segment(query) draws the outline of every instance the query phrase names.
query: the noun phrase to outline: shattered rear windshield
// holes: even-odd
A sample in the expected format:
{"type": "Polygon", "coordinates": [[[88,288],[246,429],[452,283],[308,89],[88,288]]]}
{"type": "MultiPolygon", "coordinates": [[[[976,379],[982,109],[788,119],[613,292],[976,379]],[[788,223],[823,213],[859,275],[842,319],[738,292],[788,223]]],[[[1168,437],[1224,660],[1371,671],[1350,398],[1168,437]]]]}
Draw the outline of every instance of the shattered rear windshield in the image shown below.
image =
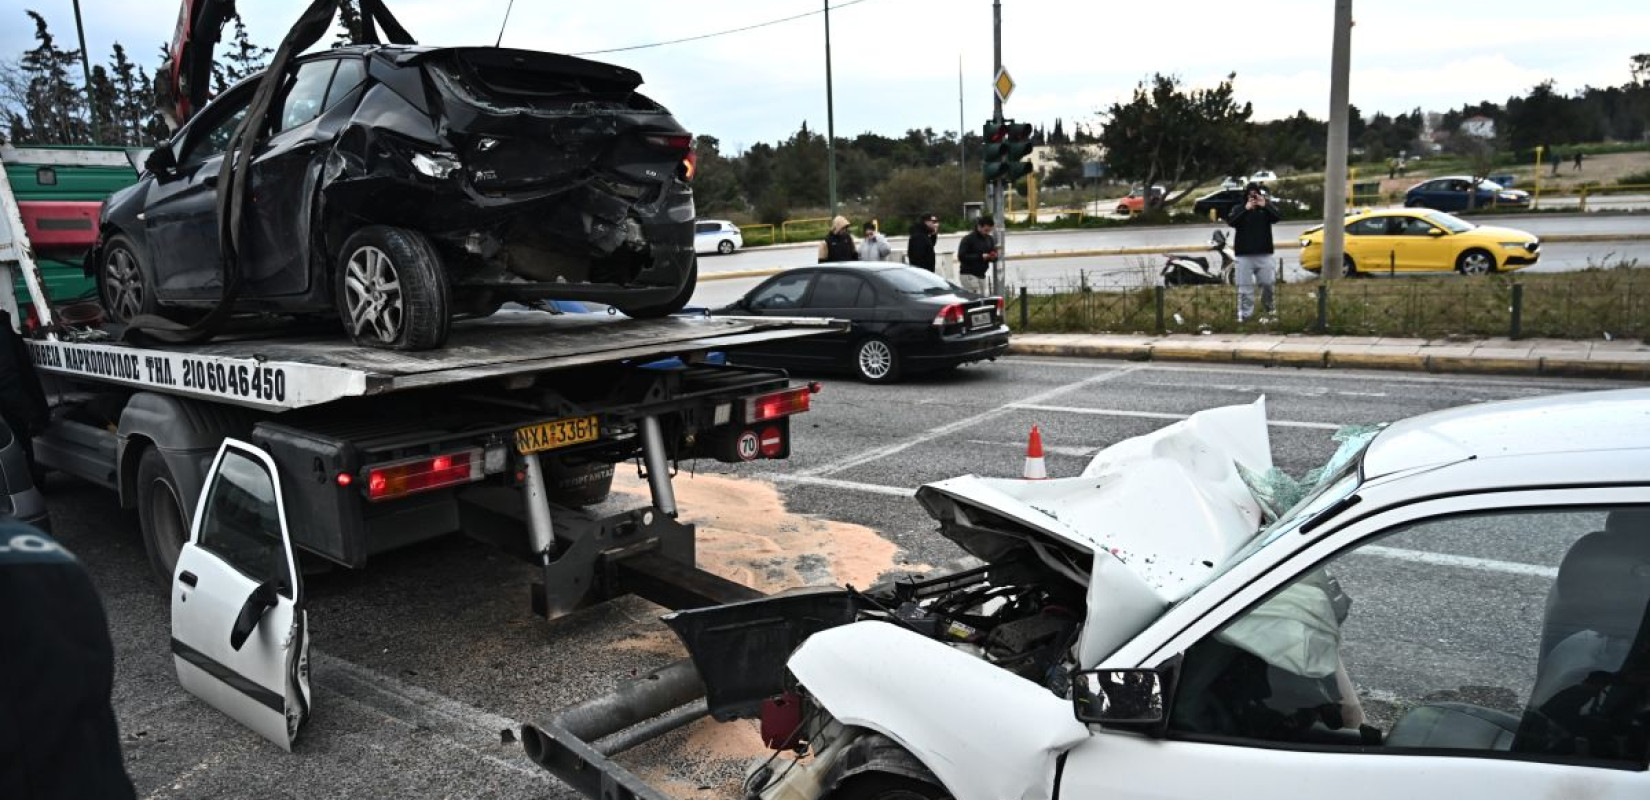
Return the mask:
{"type": "Polygon", "coordinates": [[[430,61],[429,71],[436,84],[452,94],[495,112],[520,109],[545,112],[621,111],[651,113],[664,113],[664,108],[640,93],[591,85],[575,77],[560,75],[549,71],[491,65],[479,66],[455,58],[430,61]]]}

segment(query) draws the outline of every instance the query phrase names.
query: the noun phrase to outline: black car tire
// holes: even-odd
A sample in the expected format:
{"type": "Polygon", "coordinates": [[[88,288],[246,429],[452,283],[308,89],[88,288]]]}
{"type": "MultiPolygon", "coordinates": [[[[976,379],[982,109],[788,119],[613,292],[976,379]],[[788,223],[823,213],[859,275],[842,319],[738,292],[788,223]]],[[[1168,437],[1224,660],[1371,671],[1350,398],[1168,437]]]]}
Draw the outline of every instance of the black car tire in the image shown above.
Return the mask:
{"type": "Polygon", "coordinates": [[[1351,256],[1343,254],[1343,264],[1342,277],[1357,277],[1359,273],[1351,256]]]}
{"type": "Polygon", "coordinates": [[[900,359],[896,348],[886,340],[876,336],[870,336],[861,340],[854,346],[851,356],[851,367],[858,378],[867,383],[880,384],[891,383],[898,380],[900,371],[900,359]]]}
{"type": "Polygon", "coordinates": [[[832,800],[948,800],[952,796],[944,787],[925,781],[905,776],[882,772],[866,772],[848,779],[831,794],[832,800]]]}
{"type": "Polygon", "coordinates": [[[1464,275],[1489,275],[1495,273],[1497,268],[1494,255],[1485,250],[1474,248],[1464,252],[1458,257],[1456,266],[1458,271],[1464,275]]]}
{"type": "Polygon", "coordinates": [[[732,254],[735,250],[735,246],[731,240],[722,240],[718,245],[717,249],[720,254],[725,255],[732,254]]]}
{"type": "Polygon", "coordinates": [[[190,538],[191,526],[189,510],[176,480],[158,449],[148,446],[139,457],[136,486],[138,519],[145,549],[155,576],[164,588],[169,588],[183,545],[190,538]]]}
{"type": "Polygon", "coordinates": [[[105,244],[95,279],[95,284],[100,303],[111,321],[126,324],[136,317],[155,313],[156,305],[151,288],[147,284],[136,250],[129,239],[123,235],[114,235],[105,244]]]}
{"type": "Polygon", "coordinates": [[[687,305],[695,289],[697,281],[697,264],[696,258],[690,269],[688,278],[678,293],[665,303],[649,306],[632,307],[615,304],[619,311],[634,319],[648,319],[665,317],[677,312],[687,305]]]}
{"type": "Polygon", "coordinates": [[[406,229],[378,225],[362,228],[350,236],[341,248],[335,273],[335,292],[339,315],[347,333],[357,345],[397,350],[427,350],[443,346],[450,331],[452,310],[451,293],[440,257],[424,233],[406,229]],[[393,291],[383,291],[384,285],[394,283],[393,291]],[[359,316],[351,312],[359,306],[359,316]]]}

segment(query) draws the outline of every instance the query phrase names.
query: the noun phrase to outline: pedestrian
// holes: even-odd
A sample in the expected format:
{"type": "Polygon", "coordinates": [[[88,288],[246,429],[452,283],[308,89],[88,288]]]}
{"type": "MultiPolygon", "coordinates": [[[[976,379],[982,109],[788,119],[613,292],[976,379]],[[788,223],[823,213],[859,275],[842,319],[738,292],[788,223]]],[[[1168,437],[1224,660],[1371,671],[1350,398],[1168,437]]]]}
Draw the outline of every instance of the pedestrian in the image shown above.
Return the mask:
{"type": "Polygon", "coordinates": [[[48,534],[7,516],[0,515],[0,620],[0,732],[0,798],[134,798],[135,790],[124,768],[117,720],[110,701],[116,661],[107,618],[89,573],[79,561],[48,534]]]}
{"type": "Polygon", "coordinates": [[[994,222],[992,218],[982,216],[976,222],[973,231],[962,239],[957,253],[961,284],[964,289],[982,296],[988,294],[987,275],[991,265],[999,257],[994,236],[994,222]]]}
{"type": "Polygon", "coordinates": [[[845,217],[838,215],[832,220],[831,229],[819,246],[818,253],[820,263],[854,261],[858,256],[857,248],[849,230],[850,223],[845,217]]]}
{"type": "Polygon", "coordinates": [[[912,226],[907,247],[907,264],[933,272],[936,270],[936,249],[939,221],[936,215],[929,213],[921,216],[912,226]]]}
{"type": "Polygon", "coordinates": [[[1388,179],[1395,179],[1399,164],[1399,159],[1389,159],[1389,172],[1388,179]]]}
{"type": "Polygon", "coordinates": [[[877,262],[885,260],[891,251],[886,237],[877,230],[876,222],[872,221],[864,224],[862,228],[862,239],[858,249],[858,260],[864,262],[877,262]]]}
{"type": "Polygon", "coordinates": [[[1258,184],[1250,182],[1245,189],[1245,203],[1234,207],[1228,218],[1229,225],[1234,228],[1235,278],[1238,297],[1237,319],[1240,323],[1247,322],[1254,313],[1255,289],[1258,283],[1261,290],[1264,315],[1275,313],[1274,276],[1272,225],[1282,218],[1276,207],[1270,203],[1258,184]]]}
{"type": "Polygon", "coordinates": [[[1556,149],[1548,148],[1548,152],[1551,159],[1551,170],[1550,175],[1555,177],[1558,175],[1562,159],[1556,149]]]}
{"type": "Polygon", "coordinates": [[[1582,152],[1578,151],[1574,154],[1574,171],[1578,172],[1582,170],[1584,155],[1582,152]]]}
{"type": "Polygon", "coordinates": [[[39,435],[50,421],[49,407],[25,341],[13,330],[10,314],[0,309],[0,422],[8,426],[19,442],[38,486],[43,475],[40,467],[35,463],[32,442],[33,437],[39,435]]]}

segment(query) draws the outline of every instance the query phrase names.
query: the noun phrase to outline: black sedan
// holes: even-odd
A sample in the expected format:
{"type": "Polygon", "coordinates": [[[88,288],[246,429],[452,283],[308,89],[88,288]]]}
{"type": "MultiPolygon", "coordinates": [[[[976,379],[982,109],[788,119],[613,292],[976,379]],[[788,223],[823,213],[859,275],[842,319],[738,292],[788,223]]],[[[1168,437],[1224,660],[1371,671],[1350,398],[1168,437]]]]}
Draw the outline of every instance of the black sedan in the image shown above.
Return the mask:
{"type": "Polygon", "coordinates": [[[603,302],[637,318],[668,315],[683,307],[695,287],[691,136],[663,107],[637,92],[642,76],[628,69],[562,55],[509,49],[364,45],[321,51],[228,88],[150,155],[139,183],[113,195],[103,207],[99,240],[88,260],[110,319],[155,330],[194,322],[210,309],[318,316],[336,314],[357,344],[414,351],[443,345],[453,315],[487,315],[507,301],[585,300],[603,302]],[[223,160],[247,136],[251,145],[230,169],[223,160]],[[279,81],[265,112],[263,82],[279,81]]]}
{"type": "Polygon", "coordinates": [[[774,342],[732,352],[729,356],[739,362],[809,369],[847,369],[868,383],[896,382],[902,374],[945,371],[966,363],[994,359],[1007,351],[1009,339],[1001,297],[978,297],[923,269],[898,265],[853,262],[792,269],[768,279],[739,300],[717,313],[735,315],[808,316],[851,320],[852,326],[845,332],[774,342]]]}

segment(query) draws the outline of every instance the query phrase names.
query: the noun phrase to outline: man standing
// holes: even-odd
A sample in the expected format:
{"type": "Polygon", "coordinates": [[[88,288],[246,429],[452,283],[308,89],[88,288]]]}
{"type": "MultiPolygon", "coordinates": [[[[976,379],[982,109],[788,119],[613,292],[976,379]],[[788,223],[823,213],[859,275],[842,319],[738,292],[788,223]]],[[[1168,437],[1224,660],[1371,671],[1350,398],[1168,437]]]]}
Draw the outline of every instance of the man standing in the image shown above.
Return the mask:
{"type": "Polygon", "coordinates": [[[909,265],[925,269],[931,272],[936,271],[936,248],[939,223],[937,216],[931,213],[921,216],[911,228],[907,250],[907,260],[909,265]]]}
{"type": "Polygon", "coordinates": [[[964,289],[979,295],[988,295],[987,275],[991,265],[998,257],[994,235],[994,221],[989,217],[980,217],[977,221],[973,232],[964,237],[959,245],[958,254],[960,280],[964,289]]]}
{"type": "Polygon", "coordinates": [[[1228,222],[1234,229],[1235,274],[1238,296],[1237,318],[1240,323],[1246,322],[1254,313],[1255,286],[1260,284],[1264,313],[1269,315],[1275,312],[1274,284],[1275,274],[1273,259],[1274,249],[1271,226],[1281,219],[1281,215],[1270,202],[1257,183],[1251,182],[1245,188],[1245,201],[1230,212],[1228,222]]]}
{"type": "Polygon", "coordinates": [[[858,249],[858,260],[864,262],[879,262],[885,260],[891,251],[886,237],[878,231],[875,221],[865,223],[862,228],[862,239],[858,249]]]}

